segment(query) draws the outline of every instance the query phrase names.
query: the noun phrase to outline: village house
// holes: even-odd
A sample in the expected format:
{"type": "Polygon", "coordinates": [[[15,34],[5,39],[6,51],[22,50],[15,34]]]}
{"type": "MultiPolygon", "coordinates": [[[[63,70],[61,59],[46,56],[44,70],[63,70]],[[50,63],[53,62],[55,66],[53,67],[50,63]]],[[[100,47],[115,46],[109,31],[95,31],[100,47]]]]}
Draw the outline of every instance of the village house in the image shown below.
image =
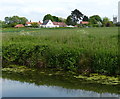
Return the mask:
{"type": "Polygon", "coordinates": [[[67,25],[63,22],[53,22],[54,25],[60,27],[67,27],[67,25]]]}
{"type": "Polygon", "coordinates": [[[39,21],[40,22],[33,22],[29,21],[31,22],[26,22],[25,26],[31,26],[32,23],[38,23],[39,25],[43,24],[39,21]]]}
{"type": "Polygon", "coordinates": [[[42,27],[50,28],[57,27],[67,27],[67,25],[63,22],[53,22],[50,20],[45,20],[41,26],[42,27]]]}
{"type": "Polygon", "coordinates": [[[41,26],[41,27],[50,28],[55,27],[59,27],[57,25],[55,26],[51,20],[45,20],[41,26]]]}
{"type": "Polygon", "coordinates": [[[67,27],[67,25],[63,22],[53,22],[50,20],[45,20],[42,24],[39,20],[39,22],[33,22],[29,21],[31,22],[26,22],[25,26],[23,24],[19,24],[14,27],[23,27],[28,26],[28,27],[33,25],[31,24],[34,23],[38,23],[39,25],[39,27],[49,28],[60,27],[67,27]]]}

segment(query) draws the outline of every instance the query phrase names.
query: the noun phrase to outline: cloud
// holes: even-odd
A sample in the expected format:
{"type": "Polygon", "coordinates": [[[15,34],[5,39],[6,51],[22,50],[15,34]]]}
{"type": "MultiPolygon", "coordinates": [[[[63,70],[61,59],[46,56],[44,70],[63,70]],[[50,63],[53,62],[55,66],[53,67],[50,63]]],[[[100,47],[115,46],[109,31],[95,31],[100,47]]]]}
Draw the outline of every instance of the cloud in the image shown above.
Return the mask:
{"type": "Polygon", "coordinates": [[[74,10],[74,9],[78,9],[84,14],[90,16],[96,14],[100,15],[102,17],[106,16],[112,19],[113,14],[114,15],[117,15],[118,1],[120,0],[2,0],[0,4],[0,14],[1,12],[0,20],[2,20],[7,16],[14,16],[12,15],[24,16],[28,18],[30,20],[43,20],[41,19],[45,16],[44,15],[49,13],[50,14],[54,15],[65,18],[72,13],[70,12],[74,10]]]}

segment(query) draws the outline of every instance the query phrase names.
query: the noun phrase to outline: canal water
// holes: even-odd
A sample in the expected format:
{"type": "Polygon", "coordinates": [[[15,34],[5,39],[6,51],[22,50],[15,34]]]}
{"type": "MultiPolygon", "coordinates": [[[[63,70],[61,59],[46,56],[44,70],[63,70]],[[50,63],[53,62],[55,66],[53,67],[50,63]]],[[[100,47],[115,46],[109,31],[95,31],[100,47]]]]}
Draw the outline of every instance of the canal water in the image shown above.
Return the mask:
{"type": "Polygon", "coordinates": [[[34,73],[36,74],[31,73],[19,74],[3,73],[3,77],[1,78],[2,82],[2,97],[119,97],[120,95],[120,89],[119,91],[120,86],[104,85],[100,84],[90,83],[85,81],[79,80],[72,78],[58,76],[48,75],[41,73],[42,74],[34,73]]]}

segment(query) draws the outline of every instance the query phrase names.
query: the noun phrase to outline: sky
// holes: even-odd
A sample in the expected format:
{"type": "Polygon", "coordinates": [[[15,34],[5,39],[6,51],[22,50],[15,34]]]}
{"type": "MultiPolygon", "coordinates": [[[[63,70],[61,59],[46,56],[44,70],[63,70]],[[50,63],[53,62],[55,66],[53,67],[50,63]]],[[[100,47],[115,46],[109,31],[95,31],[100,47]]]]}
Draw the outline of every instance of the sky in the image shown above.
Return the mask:
{"type": "Polygon", "coordinates": [[[0,20],[5,20],[3,19],[7,16],[10,17],[16,15],[21,17],[25,17],[29,20],[34,21],[42,21],[44,16],[47,14],[50,14],[54,16],[65,18],[70,15],[73,10],[77,9],[83,13],[83,14],[88,16],[89,17],[93,15],[100,15],[100,17],[108,17],[111,21],[113,17],[113,15],[118,16],[118,1],[120,1],[120,0],[0,0],[0,20]]]}

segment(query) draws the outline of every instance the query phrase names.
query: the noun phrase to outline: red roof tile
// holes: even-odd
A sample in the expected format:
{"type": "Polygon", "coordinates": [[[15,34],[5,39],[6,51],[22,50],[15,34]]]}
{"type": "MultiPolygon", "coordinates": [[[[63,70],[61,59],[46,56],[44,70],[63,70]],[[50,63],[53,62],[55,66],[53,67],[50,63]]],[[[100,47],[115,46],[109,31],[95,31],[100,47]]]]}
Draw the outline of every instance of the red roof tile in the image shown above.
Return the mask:
{"type": "Polygon", "coordinates": [[[54,25],[64,26],[68,26],[63,22],[53,22],[54,25]]]}
{"type": "Polygon", "coordinates": [[[85,21],[81,21],[80,24],[89,24],[89,22],[85,21]]]}
{"type": "Polygon", "coordinates": [[[24,25],[23,24],[19,24],[14,27],[24,27],[24,25]]]}
{"type": "Polygon", "coordinates": [[[26,24],[30,24],[35,23],[42,24],[40,21],[38,22],[26,22],[26,24]]]}

